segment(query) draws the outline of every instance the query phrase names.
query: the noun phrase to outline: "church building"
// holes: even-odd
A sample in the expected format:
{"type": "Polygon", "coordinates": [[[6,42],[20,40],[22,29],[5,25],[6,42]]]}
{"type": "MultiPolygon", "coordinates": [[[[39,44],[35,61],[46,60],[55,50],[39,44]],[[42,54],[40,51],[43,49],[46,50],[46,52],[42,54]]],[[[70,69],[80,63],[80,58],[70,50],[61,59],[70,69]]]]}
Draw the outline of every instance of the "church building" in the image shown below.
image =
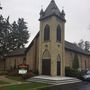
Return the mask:
{"type": "MultiPolygon", "coordinates": [[[[6,57],[5,61],[5,65],[2,65],[2,69],[3,67],[7,70],[9,70],[11,67],[14,68],[14,66],[18,67],[18,65],[24,63],[29,65],[29,69],[33,71],[34,72],[38,72],[40,76],[41,75],[60,76],[64,76],[65,74],[65,67],[71,67],[72,69],[72,64],[75,56],[77,55],[78,56],[79,64],[79,70],[81,70],[90,69],[90,53],[80,48],[74,44],[67,41],[65,41],[65,22],[66,24],[65,14],[64,10],[60,11],[54,0],[51,0],[50,4],[48,6],[44,12],[43,9],[41,9],[40,14],[40,19],[39,17],[40,25],[40,30],[32,41],[28,47],[23,49],[19,49],[14,51],[6,57]]],[[[2,60],[2,62],[1,65],[3,62],[2,60]]],[[[0,68],[1,70],[1,66],[0,68]]]]}

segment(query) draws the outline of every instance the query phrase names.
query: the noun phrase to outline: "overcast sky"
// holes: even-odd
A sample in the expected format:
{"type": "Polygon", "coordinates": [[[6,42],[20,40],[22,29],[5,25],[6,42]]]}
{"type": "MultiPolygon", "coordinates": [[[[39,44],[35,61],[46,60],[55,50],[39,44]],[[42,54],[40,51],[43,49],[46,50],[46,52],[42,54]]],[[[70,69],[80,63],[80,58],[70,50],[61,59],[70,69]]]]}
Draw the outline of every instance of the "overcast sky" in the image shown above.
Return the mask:
{"type": "MultiPolygon", "coordinates": [[[[72,42],[77,42],[81,39],[87,40],[90,41],[90,32],[89,28],[90,22],[90,0],[55,0],[56,3],[60,10],[61,12],[63,6],[65,11],[66,17],[65,15],[67,22],[66,21],[65,31],[65,40],[72,42]]],[[[39,22],[38,20],[40,16],[39,15],[41,8],[42,5],[44,10],[45,10],[48,5],[51,1],[52,0],[0,0],[1,4],[3,8],[2,12],[0,9],[0,14],[1,14],[5,17],[10,16],[10,22],[14,22],[13,21],[18,19],[19,17],[23,17],[28,24],[28,29],[31,34],[31,36],[29,42],[30,42],[37,33],[39,30],[39,22]]]]}

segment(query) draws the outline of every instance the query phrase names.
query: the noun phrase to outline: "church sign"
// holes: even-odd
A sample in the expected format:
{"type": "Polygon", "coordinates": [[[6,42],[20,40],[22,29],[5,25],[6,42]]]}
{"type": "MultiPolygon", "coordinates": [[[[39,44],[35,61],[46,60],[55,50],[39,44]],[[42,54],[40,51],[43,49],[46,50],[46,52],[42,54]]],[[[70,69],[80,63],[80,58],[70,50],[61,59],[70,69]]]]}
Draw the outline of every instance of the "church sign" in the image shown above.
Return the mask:
{"type": "Polygon", "coordinates": [[[29,66],[30,65],[24,64],[20,64],[18,67],[18,73],[22,75],[25,74],[27,74],[29,66]]]}

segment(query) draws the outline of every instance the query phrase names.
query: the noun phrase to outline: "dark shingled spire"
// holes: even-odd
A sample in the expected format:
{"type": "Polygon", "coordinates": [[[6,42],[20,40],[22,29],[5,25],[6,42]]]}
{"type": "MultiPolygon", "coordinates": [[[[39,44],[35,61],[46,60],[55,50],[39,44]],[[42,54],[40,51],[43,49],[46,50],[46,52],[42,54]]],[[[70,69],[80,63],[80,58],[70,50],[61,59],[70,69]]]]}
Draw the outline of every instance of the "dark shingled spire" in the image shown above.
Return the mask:
{"type": "Polygon", "coordinates": [[[54,0],[50,0],[53,2],[54,2],[54,0]]]}
{"type": "Polygon", "coordinates": [[[54,0],[51,0],[50,4],[49,4],[44,13],[43,16],[40,16],[40,20],[42,20],[51,16],[56,16],[61,19],[65,21],[65,19],[62,15],[62,13],[60,13],[60,11],[56,4],[54,0]]]}

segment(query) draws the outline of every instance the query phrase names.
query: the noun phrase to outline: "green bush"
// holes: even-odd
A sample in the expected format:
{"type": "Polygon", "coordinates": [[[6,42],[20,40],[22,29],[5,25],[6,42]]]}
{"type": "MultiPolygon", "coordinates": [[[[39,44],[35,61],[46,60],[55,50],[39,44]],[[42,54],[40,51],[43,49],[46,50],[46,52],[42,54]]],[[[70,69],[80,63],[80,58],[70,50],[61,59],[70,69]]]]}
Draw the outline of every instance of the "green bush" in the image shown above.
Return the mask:
{"type": "Polygon", "coordinates": [[[78,69],[79,67],[79,61],[78,56],[79,55],[75,54],[74,59],[72,63],[72,68],[74,69],[78,69]]]}
{"type": "Polygon", "coordinates": [[[34,76],[34,74],[31,70],[26,73],[28,74],[25,74],[21,75],[23,79],[27,79],[30,78],[34,76]]]}
{"type": "Polygon", "coordinates": [[[18,71],[17,69],[13,70],[9,70],[8,73],[9,76],[19,76],[18,71]]]}
{"type": "Polygon", "coordinates": [[[69,67],[65,67],[65,76],[71,77],[75,77],[80,78],[81,76],[81,72],[79,70],[73,69],[69,67]]]}
{"type": "Polygon", "coordinates": [[[0,75],[7,75],[9,73],[6,71],[0,71],[0,75]]]}

